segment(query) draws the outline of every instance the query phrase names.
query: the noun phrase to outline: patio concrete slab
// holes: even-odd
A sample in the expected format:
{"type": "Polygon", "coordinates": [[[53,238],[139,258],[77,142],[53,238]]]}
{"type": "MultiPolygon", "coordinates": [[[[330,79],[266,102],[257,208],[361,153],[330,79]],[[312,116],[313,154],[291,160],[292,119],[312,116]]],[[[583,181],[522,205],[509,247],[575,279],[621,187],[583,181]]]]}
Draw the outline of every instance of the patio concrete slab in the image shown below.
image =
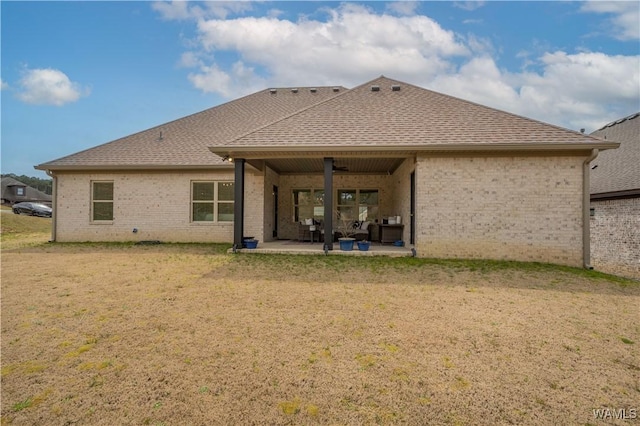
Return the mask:
{"type": "MultiPolygon", "coordinates": [[[[275,240],[277,241],[259,242],[257,248],[253,249],[245,249],[235,250],[239,253],[248,253],[253,254],[257,253],[266,254],[288,254],[311,255],[325,255],[323,243],[319,242],[312,243],[308,242],[300,242],[293,240],[275,240]]],[[[359,256],[377,256],[400,257],[413,257],[413,246],[398,247],[391,245],[372,242],[368,251],[359,251],[355,243],[352,251],[341,251],[338,243],[334,243],[334,249],[327,252],[326,255],[359,256]]],[[[233,248],[228,251],[232,252],[233,248]]]]}

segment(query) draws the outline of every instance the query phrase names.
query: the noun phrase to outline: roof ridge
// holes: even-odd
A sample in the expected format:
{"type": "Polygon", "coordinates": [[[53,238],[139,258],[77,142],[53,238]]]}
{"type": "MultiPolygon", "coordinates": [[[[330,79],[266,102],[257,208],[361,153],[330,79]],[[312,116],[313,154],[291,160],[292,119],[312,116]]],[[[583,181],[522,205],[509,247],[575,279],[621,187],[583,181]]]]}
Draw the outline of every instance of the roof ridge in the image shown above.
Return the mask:
{"type": "Polygon", "coordinates": [[[286,86],[270,86],[266,89],[258,90],[260,91],[253,93],[259,93],[265,90],[274,89],[311,89],[315,88],[328,89],[336,88],[336,87],[349,90],[345,87],[336,85],[310,86],[304,86],[288,85],[286,86]]]}
{"type": "Polygon", "coordinates": [[[600,128],[596,130],[596,132],[604,129],[609,127],[613,127],[613,126],[635,118],[639,116],[640,116],[640,112],[635,112],[637,113],[630,114],[630,115],[610,122],[606,124],[600,128]]]}
{"type": "MultiPolygon", "coordinates": [[[[354,89],[349,89],[343,86],[309,86],[309,88],[318,87],[331,88],[340,87],[346,90],[334,96],[310,105],[299,110],[284,117],[283,117],[247,132],[233,139],[226,141],[218,146],[224,146],[235,141],[243,138],[247,136],[260,131],[268,127],[292,117],[293,117],[309,109],[323,104],[327,102],[337,98],[349,92],[354,89]]],[[[210,146],[216,146],[215,144],[210,146]]]]}
{"type": "MultiPolygon", "coordinates": [[[[324,100],[301,109],[289,115],[264,125],[264,126],[254,129],[231,140],[225,142],[218,146],[224,146],[254,133],[256,133],[268,127],[300,114],[312,108],[317,107],[342,96],[372,83],[378,80],[382,80],[383,79],[400,83],[402,82],[381,75],[381,76],[350,89],[343,86],[314,86],[317,87],[341,87],[347,90],[337,95],[324,100]]],[[[314,87],[313,85],[308,87],[314,87]]]]}

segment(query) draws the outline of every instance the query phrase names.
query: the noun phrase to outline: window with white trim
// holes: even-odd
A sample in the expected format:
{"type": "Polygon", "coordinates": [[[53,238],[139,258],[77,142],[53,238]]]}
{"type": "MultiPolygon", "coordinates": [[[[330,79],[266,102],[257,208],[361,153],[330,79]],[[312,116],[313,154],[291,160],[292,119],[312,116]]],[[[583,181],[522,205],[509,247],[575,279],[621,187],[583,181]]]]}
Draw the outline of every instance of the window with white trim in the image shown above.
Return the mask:
{"type": "Polygon", "coordinates": [[[114,185],[113,181],[92,181],[91,200],[91,217],[93,222],[108,221],[113,221],[114,217],[114,185]]]}
{"type": "Polygon", "coordinates": [[[191,220],[194,222],[233,222],[234,218],[234,183],[231,181],[192,181],[191,210],[191,220]]]}

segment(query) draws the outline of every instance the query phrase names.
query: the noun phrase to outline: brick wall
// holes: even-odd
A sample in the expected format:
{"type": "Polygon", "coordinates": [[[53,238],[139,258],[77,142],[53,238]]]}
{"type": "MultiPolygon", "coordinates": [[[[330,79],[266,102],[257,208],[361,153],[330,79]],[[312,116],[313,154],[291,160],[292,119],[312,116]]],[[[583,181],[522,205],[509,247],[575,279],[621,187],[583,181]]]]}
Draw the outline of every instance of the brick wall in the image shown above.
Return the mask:
{"type": "MultiPolygon", "coordinates": [[[[168,242],[233,242],[233,223],[199,223],[191,222],[191,182],[195,180],[234,180],[233,170],[216,172],[138,172],[116,173],[59,173],[58,178],[56,215],[57,227],[56,239],[61,242],[84,241],[124,241],[157,240],[168,242]],[[112,223],[104,224],[90,222],[91,180],[109,180],[114,182],[114,219],[112,223]],[[132,232],[133,228],[138,228],[137,234],[132,232]]],[[[262,176],[247,172],[246,177],[245,196],[245,211],[249,212],[245,221],[246,232],[258,232],[261,228],[262,219],[263,193],[262,176]]]]}
{"type": "Polygon", "coordinates": [[[485,258],[549,262],[574,266],[582,266],[582,164],[585,157],[499,156],[474,157],[422,156],[417,159],[416,169],[417,187],[417,212],[416,247],[418,256],[444,258],[485,258]]]}
{"type": "Polygon", "coordinates": [[[393,202],[394,210],[391,215],[401,215],[401,223],[404,224],[403,233],[403,240],[407,246],[410,242],[410,220],[411,194],[410,175],[415,169],[415,158],[409,158],[403,162],[399,168],[395,172],[392,177],[393,191],[393,202]]]}
{"type": "Polygon", "coordinates": [[[594,210],[590,220],[591,242],[591,263],[595,269],[605,272],[632,278],[640,279],[640,197],[623,199],[592,201],[590,206],[594,210]]]}
{"type": "Polygon", "coordinates": [[[244,236],[252,236],[259,240],[264,241],[264,198],[265,194],[264,179],[264,173],[247,166],[245,170],[244,224],[244,236]]]}

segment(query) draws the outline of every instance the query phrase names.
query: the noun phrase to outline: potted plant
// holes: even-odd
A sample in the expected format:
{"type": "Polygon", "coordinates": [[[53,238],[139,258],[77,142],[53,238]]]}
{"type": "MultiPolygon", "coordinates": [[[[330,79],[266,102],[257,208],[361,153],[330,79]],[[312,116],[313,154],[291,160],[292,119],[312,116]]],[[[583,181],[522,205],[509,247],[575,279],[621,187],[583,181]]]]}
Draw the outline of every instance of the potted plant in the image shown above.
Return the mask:
{"type": "Polygon", "coordinates": [[[370,246],[370,241],[364,240],[360,241],[357,241],[358,249],[361,251],[368,251],[370,246]]]}
{"type": "Polygon", "coordinates": [[[256,239],[247,239],[246,241],[245,239],[246,248],[251,249],[256,249],[258,244],[258,240],[256,239]]]}
{"type": "Polygon", "coordinates": [[[338,211],[336,214],[337,220],[338,231],[341,236],[338,239],[340,245],[340,249],[344,251],[349,251],[353,250],[354,241],[355,241],[352,222],[346,215],[338,211]]]}

